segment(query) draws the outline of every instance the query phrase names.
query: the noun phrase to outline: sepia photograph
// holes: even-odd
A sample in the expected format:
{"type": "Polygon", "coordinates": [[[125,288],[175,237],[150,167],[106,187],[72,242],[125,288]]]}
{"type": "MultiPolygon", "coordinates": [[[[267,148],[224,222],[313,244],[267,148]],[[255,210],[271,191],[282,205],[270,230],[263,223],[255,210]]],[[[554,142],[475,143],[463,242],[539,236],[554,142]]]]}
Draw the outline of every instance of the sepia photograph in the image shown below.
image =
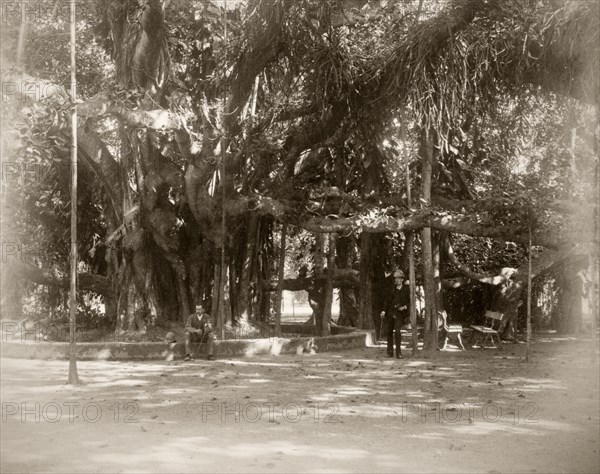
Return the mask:
{"type": "Polygon", "coordinates": [[[0,473],[590,473],[600,473],[600,2],[593,0],[5,0],[0,1],[0,250],[0,473]]]}

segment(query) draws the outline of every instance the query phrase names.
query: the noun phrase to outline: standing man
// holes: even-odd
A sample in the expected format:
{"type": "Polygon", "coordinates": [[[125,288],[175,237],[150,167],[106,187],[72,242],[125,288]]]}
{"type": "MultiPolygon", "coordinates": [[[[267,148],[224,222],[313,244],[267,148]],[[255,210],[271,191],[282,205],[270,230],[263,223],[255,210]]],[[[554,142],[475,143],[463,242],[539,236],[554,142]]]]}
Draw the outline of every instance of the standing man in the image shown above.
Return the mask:
{"type": "Polygon", "coordinates": [[[387,353],[388,357],[394,357],[394,341],[396,345],[396,357],[401,359],[401,327],[408,319],[409,315],[410,293],[408,282],[405,283],[405,274],[399,269],[393,273],[394,281],[394,288],[392,293],[386,302],[384,311],[382,311],[380,316],[385,318],[385,323],[387,330],[387,353]]]}
{"type": "Polygon", "coordinates": [[[197,342],[208,342],[208,360],[214,360],[214,345],[215,337],[212,328],[210,315],[206,313],[202,305],[196,305],[195,310],[188,318],[185,329],[185,348],[186,354],[184,360],[188,361],[192,360],[192,353],[191,344],[197,342]]]}

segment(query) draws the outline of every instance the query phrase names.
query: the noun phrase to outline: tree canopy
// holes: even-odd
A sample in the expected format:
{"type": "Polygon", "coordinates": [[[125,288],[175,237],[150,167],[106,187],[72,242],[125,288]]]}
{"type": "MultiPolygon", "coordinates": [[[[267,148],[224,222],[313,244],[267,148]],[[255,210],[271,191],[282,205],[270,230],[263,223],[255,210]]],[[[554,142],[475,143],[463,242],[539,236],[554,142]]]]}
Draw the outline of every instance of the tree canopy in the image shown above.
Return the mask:
{"type": "MultiPolygon", "coordinates": [[[[527,272],[522,269],[530,226],[538,254],[535,275],[572,261],[579,270],[597,234],[599,21],[597,2],[451,0],[447,1],[301,0],[198,1],[194,0],[105,0],[79,7],[78,85],[82,101],[73,105],[68,98],[68,38],[62,34],[69,20],[48,0],[36,21],[18,21],[2,31],[3,93],[3,242],[15,242],[21,258],[3,258],[3,287],[17,284],[5,275],[19,275],[37,283],[64,286],[67,267],[69,129],[68,111],[76,105],[81,118],[77,139],[83,167],[80,176],[80,287],[103,296],[107,317],[120,328],[139,325],[142,319],[183,320],[195,302],[209,302],[215,316],[224,300],[227,321],[268,320],[281,222],[290,224],[291,252],[310,270],[290,286],[323,293],[321,282],[331,278],[342,290],[350,323],[370,329],[378,303],[369,290],[393,264],[406,267],[405,239],[420,229],[433,230],[433,251],[418,249],[417,256],[440,252],[442,273],[436,287],[457,288],[463,279],[515,289],[505,302],[515,314],[527,272]],[[418,199],[407,202],[407,184],[418,199]],[[325,246],[322,234],[338,235],[325,246]],[[325,250],[336,257],[325,265],[325,250]]],[[[3,305],[17,293],[2,290],[3,305]]],[[[424,269],[419,280],[434,272],[424,269]]]]}

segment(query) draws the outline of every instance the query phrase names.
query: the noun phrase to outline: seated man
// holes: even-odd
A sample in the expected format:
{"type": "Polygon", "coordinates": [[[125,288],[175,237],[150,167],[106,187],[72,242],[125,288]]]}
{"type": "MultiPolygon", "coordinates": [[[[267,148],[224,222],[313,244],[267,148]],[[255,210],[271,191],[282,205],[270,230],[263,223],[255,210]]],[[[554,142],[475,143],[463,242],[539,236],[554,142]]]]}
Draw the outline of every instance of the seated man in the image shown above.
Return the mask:
{"type": "Polygon", "coordinates": [[[214,360],[214,344],[215,338],[211,324],[211,316],[205,312],[203,305],[197,305],[194,312],[188,318],[185,329],[185,348],[186,354],[184,360],[188,361],[192,359],[192,353],[191,344],[198,342],[208,342],[208,360],[214,360]]]}

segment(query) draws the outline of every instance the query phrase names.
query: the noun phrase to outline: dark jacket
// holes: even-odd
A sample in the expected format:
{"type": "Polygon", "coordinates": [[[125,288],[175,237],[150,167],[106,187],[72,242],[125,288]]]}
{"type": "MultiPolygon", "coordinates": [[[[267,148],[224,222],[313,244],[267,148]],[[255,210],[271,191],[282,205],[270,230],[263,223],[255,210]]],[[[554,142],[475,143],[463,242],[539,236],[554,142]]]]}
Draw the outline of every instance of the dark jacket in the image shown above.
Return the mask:
{"type": "Polygon", "coordinates": [[[404,284],[400,289],[394,288],[391,295],[386,299],[386,303],[384,308],[386,318],[399,318],[403,321],[407,321],[409,317],[410,293],[410,287],[408,284],[404,284]]]}
{"type": "Polygon", "coordinates": [[[195,313],[191,313],[188,318],[185,327],[188,328],[199,329],[203,331],[210,329],[211,317],[208,313],[203,313],[199,318],[195,313]]]}

